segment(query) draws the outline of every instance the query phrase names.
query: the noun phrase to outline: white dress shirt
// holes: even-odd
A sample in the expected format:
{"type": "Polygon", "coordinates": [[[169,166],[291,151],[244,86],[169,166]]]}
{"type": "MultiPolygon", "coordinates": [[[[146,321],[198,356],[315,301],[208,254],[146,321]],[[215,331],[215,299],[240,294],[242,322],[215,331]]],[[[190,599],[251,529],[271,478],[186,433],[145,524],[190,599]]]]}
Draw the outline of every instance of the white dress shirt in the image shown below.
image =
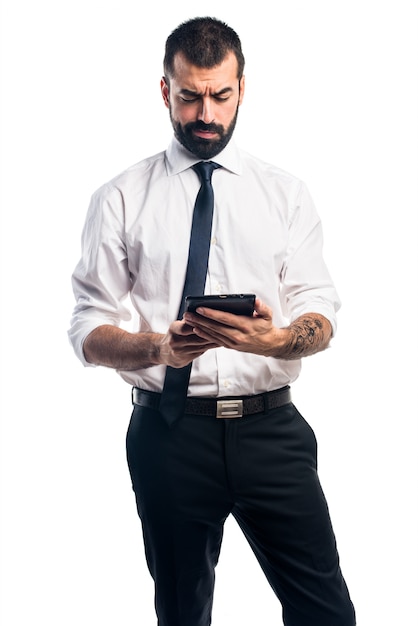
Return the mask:
{"type": "MultiPolygon", "coordinates": [[[[69,336],[78,357],[87,367],[83,352],[83,343],[87,335],[100,324],[118,325],[129,320],[134,311],[132,331],[166,332],[171,322],[177,318],[186,270],[193,209],[200,184],[198,177],[190,167],[199,161],[174,138],[167,150],[136,164],[100,188],[92,197],[82,237],[82,257],[73,274],[73,287],[77,303],[73,314],[69,336]]],[[[205,294],[253,292],[274,310],[274,326],[283,327],[303,313],[320,313],[330,321],[335,332],[339,299],[322,257],[322,232],[320,220],[304,183],[287,173],[240,150],[232,142],[212,160],[223,166],[212,174],[215,201],[208,271],[205,294]]],[[[196,396],[235,396],[255,394],[276,389],[293,382],[300,373],[301,360],[287,361],[218,348],[207,352],[193,363],[188,394],[196,396]]],[[[119,371],[122,378],[130,384],[150,391],[162,391],[166,366],[156,366],[136,371],[119,371]]]]}

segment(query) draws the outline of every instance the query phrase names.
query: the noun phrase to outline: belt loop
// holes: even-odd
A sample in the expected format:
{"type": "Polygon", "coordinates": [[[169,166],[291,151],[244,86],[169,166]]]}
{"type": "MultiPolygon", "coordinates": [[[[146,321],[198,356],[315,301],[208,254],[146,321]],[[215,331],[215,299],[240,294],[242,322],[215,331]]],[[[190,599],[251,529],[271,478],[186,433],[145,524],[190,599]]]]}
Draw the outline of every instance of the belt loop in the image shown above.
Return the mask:
{"type": "Polygon", "coordinates": [[[264,409],[263,414],[266,416],[269,410],[268,399],[268,392],[265,392],[261,395],[263,395],[263,399],[264,409]]]}

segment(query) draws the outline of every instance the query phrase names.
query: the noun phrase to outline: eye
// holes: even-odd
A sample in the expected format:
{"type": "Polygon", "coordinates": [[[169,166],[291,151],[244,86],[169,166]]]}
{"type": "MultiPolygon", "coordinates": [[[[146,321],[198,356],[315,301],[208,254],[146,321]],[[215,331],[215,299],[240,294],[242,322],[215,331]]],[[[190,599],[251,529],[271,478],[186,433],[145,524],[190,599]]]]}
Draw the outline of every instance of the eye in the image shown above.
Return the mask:
{"type": "Polygon", "coordinates": [[[190,95],[191,96],[187,96],[183,95],[185,96],[180,96],[180,100],[185,103],[192,103],[197,101],[198,100],[198,96],[194,96],[190,95]]]}

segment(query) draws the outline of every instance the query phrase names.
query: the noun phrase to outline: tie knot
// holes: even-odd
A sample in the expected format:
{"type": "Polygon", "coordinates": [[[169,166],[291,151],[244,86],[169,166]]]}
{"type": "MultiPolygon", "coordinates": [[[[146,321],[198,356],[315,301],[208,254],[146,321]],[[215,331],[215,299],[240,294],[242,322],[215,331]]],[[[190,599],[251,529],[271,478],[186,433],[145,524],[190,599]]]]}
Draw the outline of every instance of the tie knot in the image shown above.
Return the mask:
{"type": "Polygon", "coordinates": [[[197,173],[201,180],[202,181],[210,182],[212,174],[214,169],[220,167],[219,165],[211,161],[201,161],[193,166],[193,168],[197,173]]]}

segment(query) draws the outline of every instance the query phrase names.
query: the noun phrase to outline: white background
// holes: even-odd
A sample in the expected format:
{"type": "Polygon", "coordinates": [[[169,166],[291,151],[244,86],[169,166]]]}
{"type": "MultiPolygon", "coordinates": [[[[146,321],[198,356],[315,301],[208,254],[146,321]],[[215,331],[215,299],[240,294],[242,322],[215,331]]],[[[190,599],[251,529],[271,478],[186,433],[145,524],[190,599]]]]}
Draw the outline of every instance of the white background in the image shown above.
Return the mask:
{"type": "MultiPolygon", "coordinates": [[[[357,609],[359,626],[417,625],[417,206],[417,10],[415,1],[259,0],[255,3],[227,2],[142,2],[130,0],[4,0],[2,9],[3,79],[2,108],[2,367],[2,626],[155,625],[152,585],[144,561],[141,534],[125,460],[124,442],[130,411],[129,388],[111,370],[82,368],[65,337],[73,304],[70,276],[79,255],[80,234],[91,192],[132,163],[166,148],[172,131],[159,91],[164,42],[168,33],[184,19],[207,13],[225,20],[240,33],[246,57],[247,90],[236,133],[238,144],[306,180],[324,222],[325,255],[342,300],[338,335],[330,351],[306,360],[301,378],[293,387],[295,402],[314,428],[319,440],[319,472],[331,511],[343,568],[357,609]]],[[[233,521],[228,521],[217,577],[213,625],[280,625],[280,608],[233,521]]]]}

